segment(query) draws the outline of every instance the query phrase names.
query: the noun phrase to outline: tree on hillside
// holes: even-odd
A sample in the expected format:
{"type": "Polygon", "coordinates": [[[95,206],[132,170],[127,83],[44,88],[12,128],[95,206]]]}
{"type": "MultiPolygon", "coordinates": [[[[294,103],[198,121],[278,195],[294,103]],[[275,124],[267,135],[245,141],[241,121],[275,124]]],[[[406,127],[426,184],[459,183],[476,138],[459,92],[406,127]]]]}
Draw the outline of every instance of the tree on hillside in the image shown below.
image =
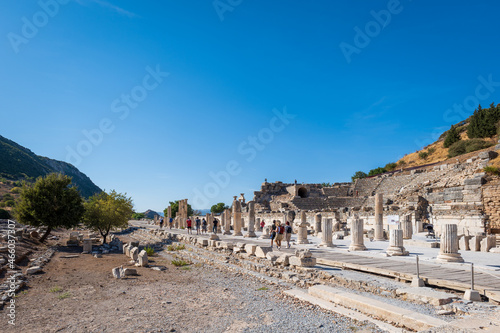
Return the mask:
{"type": "Polygon", "coordinates": [[[392,162],[385,165],[387,166],[383,167],[388,171],[392,171],[396,169],[397,168],[397,164],[392,162]]]}
{"type": "Polygon", "coordinates": [[[83,218],[84,223],[88,228],[100,233],[103,238],[103,243],[106,243],[106,239],[110,231],[114,228],[127,227],[129,218],[133,215],[133,204],[131,198],[126,197],[126,194],[117,193],[114,189],[110,193],[102,192],[91,197],[84,203],[85,211],[83,218]]]}
{"type": "MultiPolygon", "coordinates": [[[[175,218],[179,209],[179,200],[174,201],[176,202],[169,202],[170,207],[171,205],[172,218],[175,218]]],[[[188,209],[188,216],[193,216],[194,214],[194,212],[190,204],[188,203],[187,207],[188,209]]],[[[168,216],[168,207],[164,209],[164,212],[165,216],[168,216]]]]}
{"type": "Polygon", "coordinates": [[[7,210],[1,209],[0,210],[0,219],[9,219],[11,218],[10,214],[7,210]]]}
{"type": "Polygon", "coordinates": [[[134,212],[132,214],[132,219],[135,220],[142,220],[140,219],[145,218],[145,214],[144,213],[140,213],[134,212]]]}
{"type": "Polygon", "coordinates": [[[373,176],[381,174],[386,172],[388,171],[384,168],[380,167],[373,169],[369,171],[368,176],[373,176]]]}
{"type": "Polygon", "coordinates": [[[357,171],[351,178],[353,182],[357,179],[367,178],[367,174],[365,172],[361,171],[357,171]]]}
{"type": "Polygon", "coordinates": [[[229,209],[229,207],[223,203],[221,202],[216,204],[211,207],[211,212],[217,214],[218,214],[222,213],[225,209],[229,209]]]}
{"type": "Polygon", "coordinates": [[[459,133],[454,125],[452,125],[450,129],[447,133],[446,137],[444,141],[444,148],[448,148],[454,143],[460,140],[461,138],[459,133]]]}
{"type": "Polygon", "coordinates": [[[15,215],[19,222],[37,227],[46,226],[47,230],[39,240],[43,243],[53,229],[58,227],[69,228],[76,226],[80,223],[84,210],[81,196],[77,189],[72,186],[72,182],[70,177],[59,174],[52,173],[44,177],[39,177],[33,185],[25,184],[16,203],[15,215]]]}

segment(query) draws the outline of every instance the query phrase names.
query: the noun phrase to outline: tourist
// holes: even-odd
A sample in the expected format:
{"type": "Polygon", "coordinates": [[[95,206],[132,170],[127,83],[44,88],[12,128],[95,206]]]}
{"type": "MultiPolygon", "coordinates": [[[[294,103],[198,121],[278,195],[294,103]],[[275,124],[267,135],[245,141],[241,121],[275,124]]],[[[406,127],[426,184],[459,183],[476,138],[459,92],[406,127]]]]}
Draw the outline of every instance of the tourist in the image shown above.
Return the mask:
{"type": "Polygon", "coordinates": [[[265,225],[265,221],[263,219],[260,223],[261,230],[263,230],[263,229],[265,225]]]}
{"type": "Polygon", "coordinates": [[[217,233],[217,229],[218,221],[216,218],[214,218],[213,223],[213,228],[212,232],[215,233],[217,233]]]}
{"type": "Polygon", "coordinates": [[[285,229],[285,228],[282,223],[278,222],[277,225],[278,223],[276,230],[276,245],[278,250],[282,249],[281,248],[282,240],[284,235],[285,229]]]}
{"type": "Polygon", "coordinates": [[[188,218],[186,222],[188,231],[188,234],[192,234],[192,222],[190,218],[188,218]]]}
{"type": "Polygon", "coordinates": [[[160,229],[162,229],[164,221],[164,219],[162,216],[160,219],[159,226],[160,224],[160,229]]]}
{"type": "Polygon", "coordinates": [[[169,228],[172,229],[173,225],[173,219],[171,216],[169,219],[169,228]]]}
{"type": "Polygon", "coordinates": [[[203,217],[202,224],[202,233],[207,233],[207,222],[203,217]]]}
{"type": "Polygon", "coordinates": [[[273,243],[276,236],[276,222],[274,219],[273,222],[271,226],[271,237],[270,235],[271,241],[271,248],[273,248],[273,243]]]}
{"type": "Polygon", "coordinates": [[[199,217],[196,217],[195,221],[195,225],[197,234],[198,236],[200,233],[201,223],[201,219],[200,221],[199,217]]]}
{"type": "Polygon", "coordinates": [[[290,248],[291,235],[292,235],[293,230],[291,226],[290,227],[290,222],[286,221],[285,232],[285,239],[287,243],[287,248],[290,248]]]}

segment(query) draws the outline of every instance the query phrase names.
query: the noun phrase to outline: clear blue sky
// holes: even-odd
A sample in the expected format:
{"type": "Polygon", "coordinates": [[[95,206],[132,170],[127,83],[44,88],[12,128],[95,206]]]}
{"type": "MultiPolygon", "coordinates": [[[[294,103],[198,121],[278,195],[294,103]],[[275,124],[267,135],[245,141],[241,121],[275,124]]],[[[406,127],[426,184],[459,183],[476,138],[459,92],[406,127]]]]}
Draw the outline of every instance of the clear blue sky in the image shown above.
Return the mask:
{"type": "Polygon", "coordinates": [[[172,199],[188,198],[195,208],[206,208],[220,201],[230,204],[232,196],[244,192],[249,199],[264,180],[313,183],[349,181],[356,170],[367,171],[393,161],[430,143],[453,123],[467,117],[478,100],[484,106],[500,101],[499,31],[498,18],[500,3],[493,1],[264,1],[260,0],[178,1],[57,0],[28,1],[6,0],[1,3],[0,94],[1,134],[41,155],[73,163],[103,189],[124,192],[133,197],[137,210],[163,210],[172,199]],[[466,103],[471,104],[460,112],[450,108],[466,103]]]}

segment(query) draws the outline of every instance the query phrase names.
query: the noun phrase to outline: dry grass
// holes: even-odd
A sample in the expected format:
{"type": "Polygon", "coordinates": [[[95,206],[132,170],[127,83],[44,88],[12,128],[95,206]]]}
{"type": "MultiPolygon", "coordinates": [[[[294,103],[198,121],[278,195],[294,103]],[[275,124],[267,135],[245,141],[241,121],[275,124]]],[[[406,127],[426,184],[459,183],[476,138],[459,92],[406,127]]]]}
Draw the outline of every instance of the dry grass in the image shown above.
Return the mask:
{"type": "MultiPolygon", "coordinates": [[[[434,163],[446,161],[448,158],[448,148],[444,148],[444,139],[436,142],[428,146],[421,150],[407,155],[403,157],[400,161],[402,160],[407,164],[403,167],[411,167],[434,163]],[[419,156],[419,152],[428,152],[432,147],[435,151],[431,154],[425,159],[421,159],[419,156]]],[[[500,167],[500,156],[491,161],[490,165],[500,167]]],[[[493,137],[484,139],[485,141],[495,143],[498,141],[498,135],[493,137]]],[[[469,140],[466,131],[461,133],[461,140],[469,140]]],[[[476,154],[481,151],[477,151],[475,152],[463,155],[464,157],[470,154],[476,154]]],[[[484,150],[490,150],[493,148],[491,147],[484,150]]],[[[456,156],[453,160],[457,160],[456,156]]]]}

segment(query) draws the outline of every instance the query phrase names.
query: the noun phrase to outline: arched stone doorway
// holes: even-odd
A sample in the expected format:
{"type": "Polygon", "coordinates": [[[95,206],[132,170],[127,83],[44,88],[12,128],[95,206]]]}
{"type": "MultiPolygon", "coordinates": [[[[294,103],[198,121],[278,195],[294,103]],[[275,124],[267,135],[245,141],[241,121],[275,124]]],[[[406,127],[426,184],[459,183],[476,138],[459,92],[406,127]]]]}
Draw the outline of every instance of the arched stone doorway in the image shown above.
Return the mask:
{"type": "Polygon", "coordinates": [[[303,187],[302,187],[298,189],[297,195],[302,198],[306,198],[307,196],[307,189],[303,187]]]}

